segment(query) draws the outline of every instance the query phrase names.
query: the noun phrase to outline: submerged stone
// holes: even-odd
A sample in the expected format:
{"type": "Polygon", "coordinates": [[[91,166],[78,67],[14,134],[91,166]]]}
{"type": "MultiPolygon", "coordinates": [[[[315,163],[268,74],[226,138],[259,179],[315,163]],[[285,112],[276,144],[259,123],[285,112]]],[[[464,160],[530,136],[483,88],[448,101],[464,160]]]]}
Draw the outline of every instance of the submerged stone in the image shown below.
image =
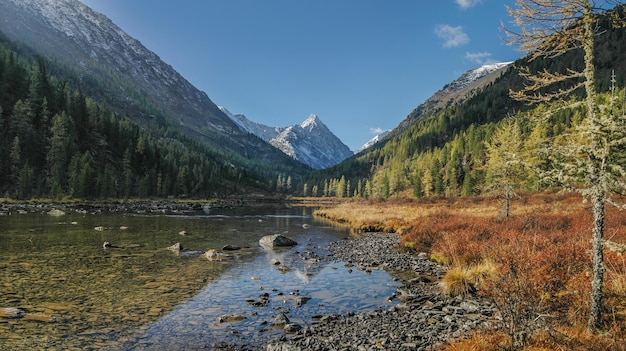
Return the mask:
{"type": "Polygon", "coordinates": [[[51,216],[62,216],[66,214],[64,211],[57,209],[53,209],[47,212],[47,214],[51,216]]]}
{"type": "Polygon", "coordinates": [[[7,308],[0,308],[0,317],[9,318],[20,318],[22,317],[27,313],[23,310],[18,308],[14,308],[11,307],[7,308]]]}
{"type": "Polygon", "coordinates": [[[230,313],[217,317],[217,321],[220,323],[233,322],[237,322],[242,321],[248,319],[245,315],[233,313],[230,313]]]}
{"type": "Polygon", "coordinates": [[[167,248],[167,249],[175,252],[179,252],[179,251],[183,250],[183,249],[182,245],[178,242],[168,247],[167,248]]]}
{"type": "Polygon", "coordinates": [[[224,251],[236,251],[241,249],[241,247],[234,245],[226,245],[221,249],[224,251]]]}
{"type": "Polygon", "coordinates": [[[275,318],[270,325],[273,327],[278,327],[282,328],[286,325],[290,323],[290,321],[288,317],[283,313],[280,313],[279,315],[275,317],[275,318]]]}

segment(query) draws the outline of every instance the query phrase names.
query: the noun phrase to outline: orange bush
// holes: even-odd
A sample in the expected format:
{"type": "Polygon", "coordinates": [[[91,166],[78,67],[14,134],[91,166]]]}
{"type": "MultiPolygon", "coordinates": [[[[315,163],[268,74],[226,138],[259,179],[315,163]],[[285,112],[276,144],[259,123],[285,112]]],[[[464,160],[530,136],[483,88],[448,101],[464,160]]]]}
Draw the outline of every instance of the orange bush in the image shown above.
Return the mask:
{"type": "MultiPolygon", "coordinates": [[[[539,193],[526,196],[513,204],[513,215],[509,218],[497,217],[501,205],[494,199],[482,197],[396,203],[346,204],[337,218],[361,217],[361,221],[351,223],[364,223],[375,229],[400,232],[402,245],[411,251],[428,253],[431,257],[457,270],[457,277],[450,276],[449,284],[458,283],[458,292],[473,291],[496,302],[501,311],[506,328],[493,332],[479,333],[469,339],[450,344],[448,351],[511,349],[521,345],[527,350],[626,350],[626,255],[605,250],[605,333],[591,336],[585,333],[588,314],[591,266],[591,217],[588,205],[583,203],[579,195],[571,193],[539,193]],[[476,281],[469,275],[472,267],[491,261],[498,270],[494,274],[476,281]]],[[[626,214],[622,211],[607,206],[605,226],[605,239],[626,245],[626,214]]]]}
{"type": "MultiPolygon", "coordinates": [[[[579,196],[560,196],[558,205],[550,204],[548,195],[529,200],[527,205],[544,210],[523,212],[517,216],[506,218],[454,214],[453,209],[444,209],[417,222],[402,237],[403,244],[411,243],[415,249],[435,254],[439,257],[445,257],[458,271],[464,266],[468,267],[488,258],[499,266],[498,274],[483,285],[479,292],[496,302],[503,316],[512,345],[535,345],[534,349],[564,345],[561,341],[545,341],[551,337],[534,338],[536,332],[549,325],[554,330],[561,326],[586,326],[590,288],[589,278],[591,262],[590,250],[591,218],[589,211],[581,204],[579,196]]],[[[626,325],[626,257],[608,251],[605,256],[606,268],[606,306],[608,322],[612,327],[626,325]]],[[[615,210],[607,209],[606,226],[607,238],[620,243],[626,243],[626,216],[615,210]]],[[[624,341],[624,332],[613,331],[614,340],[605,338],[592,347],[600,345],[614,345],[619,341],[624,341]]],[[[591,339],[576,338],[578,345],[590,346],[591,339]]],[[[464,350],[459,345],[449,350],[464,350]]]]}

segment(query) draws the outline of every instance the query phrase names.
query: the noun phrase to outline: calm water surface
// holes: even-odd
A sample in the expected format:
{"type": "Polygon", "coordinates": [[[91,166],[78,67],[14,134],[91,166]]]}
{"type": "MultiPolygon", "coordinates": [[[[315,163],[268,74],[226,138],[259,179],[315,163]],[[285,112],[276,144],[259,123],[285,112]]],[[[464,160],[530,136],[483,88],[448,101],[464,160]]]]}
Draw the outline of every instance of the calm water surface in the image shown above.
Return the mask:
{"type": "Polygon", "coordinates": [[[283,312],[291,321],[304,326],[313,324],[319,314],[356,312],[389,305],[387,300],[397,285],[386,272],[376,271],[369,274],[326,260],[328,243],[349,237],[348,231],[316,220],[310,208],[213,210],[208,212],[153,215],[108,213],[92,214],[72,212],[57,218],[35,210],[25,214],[12,213],[0,217],[0,308],[19,308],[27,313],[21,318],[0,317],[0,349],[25,349],[74,350],[93,349],[126,350],[181,350],[214,349],[219,346],[236,345],[253,349],[284,335],[283,330],[269,326],[275,316],[283,312]],[[257,243],[261,236],[281,232],[299,243],[294,248],[275,251],[262,248],[257,243]],[[221,261],[210,261],[199,253],[212,248],[219,249],[228,244],[242,247],[221,261]],[[184,249],[179,255],[165,248],[179,241],[184,249]],[[246,319],[220,323],[220,317],[235,314],[246,319]],[[261,294],[269,294],[263,307],[248,302],[259,302],[261,294]],[[282,273],[275,264],[278,260],[290,269],[282,273]],[[296,296],[310,298],[303,305],[296,304],[296,296]],[[109,241],[115,248],[103,249],[103,241],[109,241]],[[178,234],[184,230],[189,235],[178,234]]]}

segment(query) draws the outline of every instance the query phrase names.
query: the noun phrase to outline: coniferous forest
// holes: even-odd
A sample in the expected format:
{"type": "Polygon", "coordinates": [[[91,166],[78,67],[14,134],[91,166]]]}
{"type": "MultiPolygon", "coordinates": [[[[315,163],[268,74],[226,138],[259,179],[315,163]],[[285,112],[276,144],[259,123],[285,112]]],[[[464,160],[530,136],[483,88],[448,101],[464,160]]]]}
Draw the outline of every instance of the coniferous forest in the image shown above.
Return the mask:
{"type": "Polygon", "coordinates": [[[180,134],[165,124],[151,125],[149,129],[137,125],[84,95],[80,89],[70,87],[69,83],[48,73],[47,62],[41,57],[22,55],[5,43],[0,48],[0,160],[0,196],[25,200],[34,197],[99,199],[108,198],[190,196],[207,198],[226,195],[251,188],[263,189],[265,182],[243,170],[223,161],[224,156],[180,134]]]}
{"type": "MultiPolygon", "coordinates": [[[[519,190],[543,190],[553,185],[540,179],[537,167],[551,167],[538,161],[537,147],[573,130],[582,122],[584,113],[580,108],[561,108],[547,104],[531,106],[512,99],[508,92],[524,85],[517,67],[528,66],[533,73],[542,70],[563,71],[569,68],[578,69],[582,66],[582,52],[574,51],[556,59],[519,60],[494,81],[458,103],[425,115],[410,113],[405,124],[373,147],[331,168],[309,172],[289,166],[279,169],[201,144],[178,132],[164,116],[141,97],[132,97],[137,101],[144,101],[144,115],[156,116],[140,126],[89,96],[94,94],[104,102],[107,89],[97,89],[105,84],[86,77],[78,77],[71,69],[46,60],[3,39],[0,48],[0,121],[2,125],[0,143],[0,196],[21,199],[37,197],[64,198],[194,197],[203,198],[262,191],[285,195],[320,197],[350,197],[373,199],[471,196],[493,191],[488,148],[493,136],[511,120],[515,120],[515,130],[522,143],[517,151],[529,163],[535,162],[534,170],[528,167],[518,174],[517,186],[519,190]],[[537,115],[548,115],[538,123],[537,115]]],[[[626,67],[619,53],[626,52],[625,29],[607,27],[597,39],[595,88],[602,94],[623,87],[626,67]]],[[[571,96],[572,100],[583,99],[583,92],[579,89],[571,96]]]]}

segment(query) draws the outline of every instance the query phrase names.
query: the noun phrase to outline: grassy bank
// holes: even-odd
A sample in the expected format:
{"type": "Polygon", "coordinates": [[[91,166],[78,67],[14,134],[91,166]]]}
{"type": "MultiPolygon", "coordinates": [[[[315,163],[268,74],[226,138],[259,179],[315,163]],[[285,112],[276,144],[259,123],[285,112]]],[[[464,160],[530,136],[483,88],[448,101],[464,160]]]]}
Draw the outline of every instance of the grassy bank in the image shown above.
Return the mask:
{"type": "MultiPolygon", "coordinates": [[[[501,330],[479,332],[471,338],[449,345],[448,350],[496,350],[509,349],[532,350],[626,350],[626,257],[620,253],[620,246],[605,249],[605,281],[604,332],[598,335],[586,335],[590,289],[591,259],[591,214],[577,195],[533,194],[517,200],[513,205],[512,217],[505,218],[498,215],[502,204],[495,198],[473,198],[437,200],[426,202],[395,201],[381,202],[348,202],[318,210],[316,215],[349,225],[356,231],[382,231],[400,233],[402,246],[409,251],[428,253],[431,258],[448,266],[448,274],[440,281],[444,292],[452,294],[475,294],[487,297],[496,303],[502,315],[504,326],[501,330]]],[[[607,208],[606,227],[606,239],[619,244],[626,244],[626,215],[614,208],[607,208]]]]}

